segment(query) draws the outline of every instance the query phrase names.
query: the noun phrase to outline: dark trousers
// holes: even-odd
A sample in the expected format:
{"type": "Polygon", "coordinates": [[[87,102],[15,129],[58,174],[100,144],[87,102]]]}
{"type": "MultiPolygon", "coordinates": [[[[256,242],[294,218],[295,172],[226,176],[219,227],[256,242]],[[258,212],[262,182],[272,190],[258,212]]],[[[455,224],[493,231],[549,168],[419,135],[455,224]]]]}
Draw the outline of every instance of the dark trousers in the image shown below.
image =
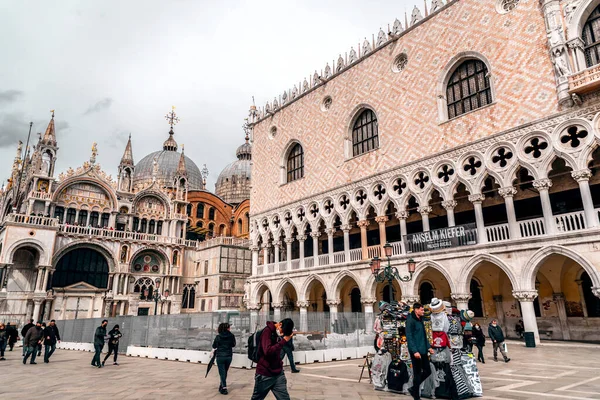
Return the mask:
{"type": "Polygon", "coordinates": [[[293,352],[291,348],[284,346],[281,352],[281,359],[283,360],[287,354],[287,356],[291,367],[292,372],[296,370],[296,366],[294,360],[293,352]]]}
{"type": "Polygon", "coordinates": [[[226,383],[228,371],[232,362],[232,357],[217,357],[216,359],[216,363],[217,365],[220,378],[220,388],[226,389],[227,387],[227,383],[226,383]]]}
{"type": "Polygon", "coordinates": [[[277,400],[291,400],[287,388],[287,380],[283,372],[275,377],[269,377],[257,374],[255,376],[255,384],[251,400],[263,400],[267,396],[269,392],[272,392],[274,396],[277,400]]]}
{"type": "Polygon", "coordinates": [[[499,349],[501,353],[505,360],[508,358],[504,350],[504,342],[493,342],[493,351],[494,359],[497,360],[497,352],[499,349]]]}
{"type": "Polygon", "coordinates": [[[420,391],[420,387],[421,383],[427,379],[431,374],[431,370],[429,360],[427,353],[421,354],[421,358],[415,358],[411,353],[411,358],[413,370],[413,386],[412,386],[414,398],[419,398],[420,391]]]}
{"type": "Polygon", "coordinates": [[[104,344],[96,344],[95,342],[94,346],[95,352],[91,365],[96,366],[100,366],[101,364],[100,357],[101,359],[101,353],[104,346],[104,344]]]}
{"type": "Polygon", "coordinates": [[[41,356],[42,348],[43,345],[40,343],[39,345],[38,343],[37,350],[37,356],[41,356]]]}
{"type": "Polygon", "coordinates": [[[56,348],[56,344],[55,343],[53,344],[45,344],[44,361],[44,362],[48,362],[50,357],[51,357],[54,352],[56,348]]]}
{"type": "Polygon", "coordinates": [[[28,358],[31,356],[31,363],[34,363],[36,358],[37,353],[38,345],[34,345],[36,346],[27,346],[25,351],[25,355],[23,361],[24,365],[26,363],[28,358]]]}
{"type": "Polygon", "coordinates": [[[4,357],[4,354],[6,347],[7,344],[5,340],[1,340],[3,341],[0,341],[0,357],[4,357]]]}
{"type": "Polygon", "coordinates": [[[106,361],[110,356],[114,351],[113,362],[115,363],[117,362],[118,350],[118,343],[116,344],[111,344],[109,341],[108,348],[108,352],[106,356],[105,357],[103,362],[107,362],[106,361]]]}
{"type": "Polygon", "coordinates": [[[13,352],[13,350],[15,343],[16,342],[11,341],[10,340],[8,344],[11,352],[12,350],[13,352]]]}
{"type": "Polygon", "coordinates": [[[478,361],[484,362],[483,347],[484,347],[483,344],[477,344],[478,354],[478,361]]]}

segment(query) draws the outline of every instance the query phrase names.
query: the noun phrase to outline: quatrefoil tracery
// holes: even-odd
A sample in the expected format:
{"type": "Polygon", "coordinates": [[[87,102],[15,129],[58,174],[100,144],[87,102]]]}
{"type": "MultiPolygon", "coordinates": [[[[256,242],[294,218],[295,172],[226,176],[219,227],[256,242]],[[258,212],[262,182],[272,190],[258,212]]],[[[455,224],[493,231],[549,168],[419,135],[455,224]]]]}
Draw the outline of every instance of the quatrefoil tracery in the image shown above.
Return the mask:
{"type": "Polygon", "coordinates": [[[468,173],[469,175],[473,176],[477,174],[478,170],[482,165],[482,162],[475,157],[470,157],[463,166],[464,171],[468,173]]]}
{"type": "Polygon", "coordinates": [[[581,144],[582,140],[588,136],[588,131],[581,129],[577,126],[572,126],[567,129],[567,132],[560,137],[560,140],[562,144],[568,145],[572,148],[577,148],[581,144]]]}
{"type": "Polygon", "coordinates": [[[498,149],[492,157],[492,162],[502,168],[506,167],[508,164],[509,160],[513,158],[513,154],[510,150],[510,149],[503,147],[502,147],[498,149]]]}
{"type": "Polygon", "coordinates": [[[397,178],[393,186],[393,190],[399,195],[402,195],[403,192],[406,187],[406,183],[400,178],[397,178]]]}
{"type": "Polygon", "coordinates": [[[543,139],[538,137],[534,137],[529,141],[529,145],[525,147],[524,151],[526,155],[531,155],[535,160],[541,157],[544,150],[548,148],[548,143],[543,139]]]}
{"type": "Polygon", "coordinates": [[[345,210],[348,208],[350,201],[346,195],[343,195],[340,199],[339,203],[343,210],[345,210]]]}
{"type": "Polygon", "coordinates": [[[446,164],[446,165],[442,166],[439,171],[438,174],[438,179],[442,180],[445,183],[449,182],[449,181],[454,174],[455,172],[453,168],[451,166],[446,164]]]}
{"type": "Polygon", "coordinates": [[[414,181],[415,184],[418,188],[423,189],[429,181],[429,177],[427,176],[425,172],[419,172],[417,175],[417,176],[414,181]]]}
{"type": "Polygon", "coordinates": [[[375,189],[373,195],[374,193],[375,198],[380,201],[384,196],[386,192],[386,187],[381,184],[379,184],[375,189]]]}
{"type": "Polygon", "coordinates": [[[356,195],[356,202],[362,206],[366,201],[367,197],[366,193],[362,190],[359,190],[356,195]]]}

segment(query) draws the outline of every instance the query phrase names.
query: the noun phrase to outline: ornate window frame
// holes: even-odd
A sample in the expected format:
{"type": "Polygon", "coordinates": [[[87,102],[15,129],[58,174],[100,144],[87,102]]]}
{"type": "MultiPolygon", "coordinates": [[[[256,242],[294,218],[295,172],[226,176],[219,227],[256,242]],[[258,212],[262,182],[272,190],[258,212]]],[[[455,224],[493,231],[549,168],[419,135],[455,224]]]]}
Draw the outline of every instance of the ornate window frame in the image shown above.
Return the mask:
{"type": "Polygon", "coordinates": [[[306,175],[306,153],[304,144],[300,140],[296,139],[291,139],[285,146],[280,159],[279,166],[280,172],[280,176],[279,180],[280,186],[295,182],[301,181],[306,175]],[[291,152],[298,144],[302,149],[302,170],[303,168],[302,176],[294,180],[288,181],[288,158],[291,152]]]}
{"type": "Polygon", "coordinates": [[[381,120],[380,115],[376,112],[375,108],[367,104],[360,104],[355,107],[351,115],[352,115],[348,125],[347,135],[344,141],[344,147],[345,159],[348,160],[365,155],[378,150],[382,148],[381,131],[381,120]],[[353,132],[355,124],[359,117],[367,110],[371,111],[375,116],[377,123],[377,146],[370,150],[355,155],[353,149],[354,145],[353,138],[353,132]]]}

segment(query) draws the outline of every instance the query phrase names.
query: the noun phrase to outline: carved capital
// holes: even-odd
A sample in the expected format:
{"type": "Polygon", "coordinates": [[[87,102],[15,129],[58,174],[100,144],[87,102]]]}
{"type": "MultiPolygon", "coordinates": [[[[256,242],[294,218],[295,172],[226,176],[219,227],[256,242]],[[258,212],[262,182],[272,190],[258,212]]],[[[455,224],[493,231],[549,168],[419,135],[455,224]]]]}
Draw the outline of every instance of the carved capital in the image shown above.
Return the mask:
{"type": "Polygon", "coordinates": [[[373,305],[377,300],[373,298],[361,298],[361,303],[364,305],[373,305]]]}
{"type": "Polygon", "coordinates": [[[260,250],[260,247],[256,245],[253,245],[248,248],[253,252],[256,252],[260,250]]]}
{"type": "Polygon", "coordinates": [[[353,227],[349,224],[345,224],[340,226],[341,230],[345,232],[349,232],[352,228],[353,227]]]}
{"type": "Polygon", "coordinates": [[[596,297],[600,298],[600,287],[592,287],[592,292],[596,297]]]}
{"type": "Polygon", "coordinates": [[[503,198],[512,197],[517,194],[517,189],[511,186],[507,187],[504,187],[499,189],[498,192],[503,198]]]}
{"type": "Polygon", "coordinates": [[[583,169],[571,172],[572,177],[578,182],[585,181],[589,181],[590,177],[591,179],[592,174],[590,170],[586,168],[587,169],[583,169]]]}
{"type": "Polygon", "coordinates": [[[556,292],[558,293],[553,293],[553,301],[556,302],[560,302],[560,301],[564,302],[565,298],[565,297],[564,293],[560,292],[556,292]]]}
{"type": "Polygon", "coordinates": [[[284,306],[280,303],[272,303],[271,305],[273,309],[280,309],[284,306]]]}
{"type": "Polygon", "coordinates": [[[494,301],[498,303],[501,303],[503,300],[503,296],[501,295],[494,295],[493,298],[494,301]]]}
{"type": "Polygon", "coordinates": [[[520,290],[518,291],[512,291],[513,295],[518,301],[523,302],[533,302],[538,295],[538,291],[536,290],[520,290]]]}
{"type": "Polygon", "coordinates": [[[274,247],[278,247],[277,248],[281,247],[281,241],[278,240],[278,241],[273,242],[274,247]]]}
{"type": "Polygon", "coordinates": [[[422,207],[418,207],[416,211],[422,215],[427,215],[431,213],[432,211],[432,207],[428,206],[424,206],[422,207]]]}
{"type": "Polygon", "coordinates": [[[365,229],[369,226],[370,222],[371,221],[365,220],[359,220],[357,223],[357,227],[358,225],[361,229],[365,228],[365,229]]]}
{"type": "Polygon", "coordinates": [[[341,300],[337,299],[329,299],[325,302],[331,307],[336,307],[341,304],[341,300]]]}
{"type": "Polygon", "coordinates": [[[305,235],[298,235],[297,237],[298,241],[303,242],[307,239],[307,236],[305,235]]]}
{"type": "Polygon", "coordinates": [[[310,235],[313,239],[315,238],[319,238],[321,235],[321,233],[317,231],[318,232],[311,232],[310,235]]]}
{"type": "Polygon", "coordinates": [[[420,301],[420,297],[415,295],[412,296],[408,295],[404,295],[406,296],[402,296],[401,301],[409,305],[411,305],[415,303],[420,301]]]}
{"type": "Polygon", "coordinates": [[[296,304],[299,308],[303,308],[305,309],[309,307],[310,303],[309,301],[297,301],[296,304]]]}
{"type": "Polygon", "coordinates": [[[284,240],[286,244],[292,244],[294,242],[294,238],[292,237],[286,237],[284,240]]]}
{"type": "Polygon", "coordinates": [[[379,224],[381,224],[386,222],[390,219],[386,216],[377,216],[375,219],[375,221],[379,224]]]}
{"type": "Polygon", "coordinates": [[[472,297],[471,293],[452,293],[451,296],[452,299],[457,302],[468,302],[471,298],[472,297]]]}
{"type": "Polygon", "coordinates": [[[444,209],[449,210],[453,210],[457,205],[457,201],[455,200],[446,200],[448,201],[443,201],[441,204],[444,209]]]}
{"type": "Polygon", "coordinates": [[[258,304],[254,304],[250,303],[252,304],[248,304],[246,308],[250,311],[253,312],[253,311],[256,312],[260,310],[261,310],[262,306],[258,304]]]}
{"type": "Polygon", "coordinates": [[[404,210],[405,211],[400,211],[396,213],[396,217],[401,220],[404,219],[404,220],[408,219],[409,215],[408,211],[404,210]]]}
{"type": "Polygon", "coordinates": [[[582,51],[584,50],[585,45],[582,39],[578,37],[573,39],[572,39],[567,42],[567,46],[571,49],[578,49],[582,51]]]}
{"type": "Polygon", "coordinates": [[[328,236],[333,236],[335,234],[336,230],[335,228],[327,228],[325,231],[328,236]]]}
{"type": "Polygon", "coordinates": [[[468,200],[472,203],[480,203],[484,201],[485,200],[485,196],[484,195],[480,193],[476,193],[468,196],[468,200]]]}
{"type": "Polygon", "coordinates": [[[533,181],[532,183],[535,189],[539,190],[537,191],[544,190],[550,190],[548,189],[552,187],[552,181],[548,178],[543,178],[545,179],[541,179],[533,181]]]}

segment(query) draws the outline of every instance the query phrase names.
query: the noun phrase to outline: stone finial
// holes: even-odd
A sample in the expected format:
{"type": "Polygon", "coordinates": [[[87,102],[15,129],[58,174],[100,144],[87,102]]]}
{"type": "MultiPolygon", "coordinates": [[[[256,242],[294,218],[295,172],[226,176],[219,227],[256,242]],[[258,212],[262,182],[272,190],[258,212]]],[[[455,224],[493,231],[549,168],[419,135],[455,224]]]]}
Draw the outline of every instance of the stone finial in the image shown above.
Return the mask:
{"type": "Polygon", "coordinates": [[[302,85],[302,91],[303,93],[307,91],[309,88],[309,84],[306,78],[305,78],[302,85]]]}
{"type": "Polygon", "coordinates": [[[378,34],[376,45],[378,47],[382,45],[386,42],[387,42],[387,36],[384,31],[380,28],[380,30],[378,34]]]}
{"type": "Polygon", "coordinates": [[[350,64],[356,62],[358,59],[357,53],[356,52],[352,46],[351,49],[349,53],[349,60],[348,60],[350,64]]]}
{"type": "Polygon", "coordinates": [[[287,91],[284,91],[281,98],[282,100],[282,106],[286,104],[288,101],[288,96],[287,91]]]}
{"type": "Polygon", "coordinates": [[[265,113],[267,113],[267,114],[271,112],[271,107],[268,101],[265,106],[265,113]]]}
{"type": "Polygon", "coordinates": [[[435,12],[444,6],[444,4],[442,0],[432,0],[431,6],[430,8],[430,12],[433,13],[435,12]]]}
{"type": "Polygon", "coordinates": [[[329,79],[331,76],[332,75],[331,68],[327,62],[324,72],[324,77],[325,79],[329,79]]]}
{"type": "Polygon", "coordinates": [[[317,71],[315,70],[313,77],[313,88],[321,83],[321,79],[317,71]]]}
{"type": "Polygon", "coordinates": [[[345,67],[345,63],[344,59],[340,53],[338,60],[337,61],[336,69],[336,73],[338,73],[345,67]]]}
{"type": "Polygon", "coordinates": [[[411,26],[415,25],[417,23],[423,19],[423,16],[419,8],[415,5],[412,12],[411,17],[411,26]]]}
{"type": "Polygon", "coordinates": [[[404,30],[404,29],[401,23],[397,18],[394,22],[392,29],[392,33],[395,35],[400,35],[404,30]]]}
{"type": "Polygon", "coordinates": [[[273,105],[273,110],[277,110],[275,109],[279,108],[279,104],[277,98],[274,98],[273,105]]]}
{"type": "Polygon", "coordinates": [[[292,99],[295,99],[297,97],[298,93],[298,89],[296,85],[293,86],[295,87],[293,87],[291,95],[292,99]]]}
{"type": "Polygon", "coordinates": [[[362,46],[362,56],[364,56],[371,52],[372,50],[371,45],[368,39],[367,40],[366,36],[362,46]]]}

